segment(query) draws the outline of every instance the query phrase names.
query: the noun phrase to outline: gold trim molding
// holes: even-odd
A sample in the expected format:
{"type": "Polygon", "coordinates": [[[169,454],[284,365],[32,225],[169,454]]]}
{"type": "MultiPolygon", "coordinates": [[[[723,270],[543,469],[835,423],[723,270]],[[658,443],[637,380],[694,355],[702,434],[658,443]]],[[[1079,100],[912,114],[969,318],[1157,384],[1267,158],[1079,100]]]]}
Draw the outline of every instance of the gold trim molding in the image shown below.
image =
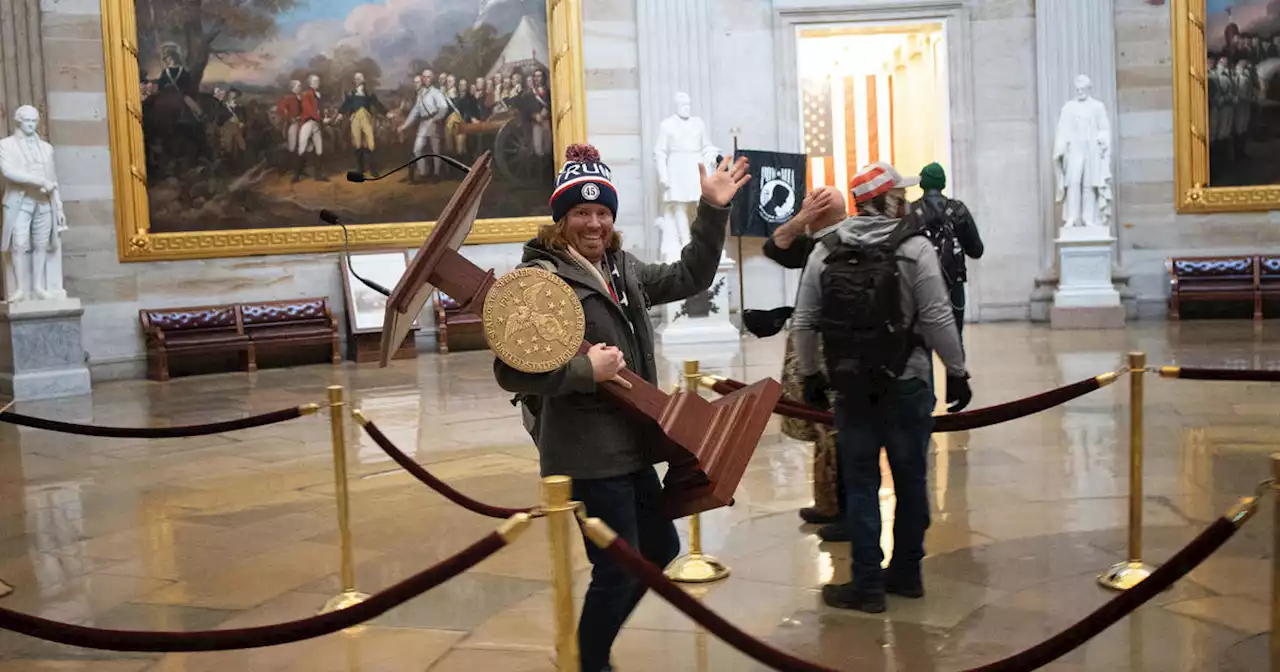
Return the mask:
{"type": "Polygon", "coordinates": [[[1175,171],[1176,211],[1183,214],[1280,210],[1280,185],[1267,185],[1244,187],[1205,187],[1209,180],[1209,139],[1206,131],[1209,127],[1207,76],[1200,73],[1199,66],[1205,64],[1206,54],[1205,26],[1206,22],[1206,0],[1171,0],[1173,38],[1175,171]]]}
{"type": "MultiPolygon", "coordinates": [[[[151,233],[150,228],[141,118],[141,92],[137,83],[139,70],[134,0],[100,0],[102,19],[112,171],[115,202],[118,258],[122,262],[224,258],[278,254],[324,253],[343,249],[342,229],[326,226],[171,233],[151,233]]],[[[586,141],[585,80],[583,70],[581,0],[547,0],[548,39],[552,88],[553,132],[558,167],[568,145],[586,141]]],[[[416,247],[430,234],[435,222],[348,225],[353,249],[416,247]]],[[[477,219],[465,244],[490,244],[528,241],[547,220],[543,217],[477,219]]]]}

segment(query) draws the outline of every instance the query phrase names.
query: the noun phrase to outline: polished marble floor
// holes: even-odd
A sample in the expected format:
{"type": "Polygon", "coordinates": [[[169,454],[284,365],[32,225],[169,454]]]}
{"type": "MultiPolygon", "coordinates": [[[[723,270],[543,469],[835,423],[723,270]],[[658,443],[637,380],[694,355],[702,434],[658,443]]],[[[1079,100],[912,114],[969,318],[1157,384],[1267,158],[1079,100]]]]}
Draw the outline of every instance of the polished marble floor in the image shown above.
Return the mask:
{"type": "MultiPolygon", "coordinates": [[[[846,670],[935,672],[963,670],[1012,654],[1067,626],[1112,596],[1095,585],[1096,573],[1125,557],[1128,388],[1119,383],[1042,415],[968,433],[937,436],[930,477],[935,521],[927,536],[925,600],[891,600],[887,614],[870,616],[824,608],[817,591],[827,580],[847,578],[847,545],[821,543],[794,513],[810,499],[809,447],[782,437],[773,425],[755,454],[734,506],[704,517],[704,547],[733,568],[730,579],[698,590],[705,602],[757,637],[801,656],[846,670]]],[[[338,548],[328,422],[322,414],[260,429],[204,438],[152,441],[82,438],[0,426],[0,578],[17,588],[0,606],[76,623],[123,629],[203,629],[272,623],[311,615],[337,591],[338,548]]],[[[343,384],[357,406],[436,474],[480,500],[511,506],[532,504],[538,496],[537,461],[510,403],[492,381],[487,353],[457,353],[397,363],[387,370],[349,364],[176,379],[169,384],[135,381],[97,385],[92,398],[17,405],[18,412],[100,424],[197,423],[323,400],[327,384],[343,384]]],[[[511,547],[457,579],[358,630],[304,643],[244,652],[157,655],[81,651],[0,631],[0,671],[189,672],[551,671],[552,627],[545,532],[538,525],[511,547]]],[[[1159,563],[1268,474],[1280,431],[1280,388],[1262,385],[1148,379],[1144,557],[1159,563]]],[[[1269,505],[1219,553],[1152,604],[1044,670],[1266,670],[1271,524],[1269,505]]],[[[1148,323],[1114,332],[1061,332],[1020,324],[973,325],[966,332],[978,406],[1013,399],[1116,368],[1126,350],[1146,350],[1153,364],[1280,367],[1276,327],[1258,331],[1250,322],[1148,323]]],[[[451,554],[494,528],[495,522],[458,508],[406,476],[352,425],[348,427],[357,587],[375,592],[451,554]]],[[[614,649],[623,672],[760,669],[654,596],[647,596],[614,649]]],[[[777,375],[783,343],[778,338],[748,343],[740,356],[708,365],[738,379],[777,375]]],[[[886,518],[892,515],[893,491],[887,478],[882,496],[886,518]]],[[[585,583],[585,561],[578,550],[579,596],[585,583]]]]}

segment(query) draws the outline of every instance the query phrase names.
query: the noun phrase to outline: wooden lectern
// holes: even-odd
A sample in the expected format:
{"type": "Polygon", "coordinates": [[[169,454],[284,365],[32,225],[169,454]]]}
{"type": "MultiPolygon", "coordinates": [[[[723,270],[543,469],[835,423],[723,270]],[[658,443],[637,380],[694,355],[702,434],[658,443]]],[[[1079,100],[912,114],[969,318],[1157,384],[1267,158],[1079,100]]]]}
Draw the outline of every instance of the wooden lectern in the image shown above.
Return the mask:
{"type": "MultiPolygon", "coordinates": [[[[654,452],[670,466],[664,481],[664,509],[667,516],[677,518],[731,504],[736,487],[781,395],[781,384],[768,378],[712,402],[686,391],[667,394],[627,369],[619,375],[630,384],[630,389],[613,382],[601,384],[601,390],[624,407],[660,427],[666,442],[654,452]]],[[[458,301],[464,309],[480,315],[488,292],[495,279],[493,270],[483,271],[457,252],[473,226],[480,200],[492,177],[491,157],[487,152],[476,161],[387,301],[380,364],[387,367],[395,350],[437,287],[458,301]]],[[[591,344],[583,342],[580,352],[585,352],[591,344]]]]}

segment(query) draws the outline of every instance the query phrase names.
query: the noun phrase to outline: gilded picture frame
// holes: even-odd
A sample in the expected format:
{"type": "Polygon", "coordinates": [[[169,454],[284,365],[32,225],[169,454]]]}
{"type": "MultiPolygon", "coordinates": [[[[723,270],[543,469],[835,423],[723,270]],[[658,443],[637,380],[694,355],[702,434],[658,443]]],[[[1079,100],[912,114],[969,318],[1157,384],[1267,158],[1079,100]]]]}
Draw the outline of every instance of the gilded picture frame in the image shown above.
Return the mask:
{"type": "MultiPolygon", "coordinates": [[[[101,0],[103,36],[118,253],[120,262],[130,262],[224,258],[280,254],[325,253],[343,249],[343,229],[324,225],[277,228],[171,232],[151,231],[143,130],[142,92],[139,83],[139,49],[135,0],[101,0]]],[[[556,170],[562,163],[566,146],[586,140],[585,88],[582,52],[581,0],[546,0],[550,94],[549,109],[556,170]]],[[[434,221],[348,225],[352,249],[415,248],[430,234],[434,221]]],[[[478,218],[466,244],[523,242],[534,236],[547,217],[478,218]]]]}
{"type": "MultiPolygon", "coordinates": [[[[1194,214],[1280,210],[1280,184],[1260,184],[1252,186],[1214,186],[1211,178],[1211,143],[1220,129],[1210,123],[1210,78],[1215,75],[1207,68],[1212,39],[1207,0],[1171,0],[1173,38],[1174,98],[1174,118],[1176,211],[1181,214],[1194,214]]],[[[1244,0],[1239,4],[1248,5],[1250,0],[1244,0]]]]}

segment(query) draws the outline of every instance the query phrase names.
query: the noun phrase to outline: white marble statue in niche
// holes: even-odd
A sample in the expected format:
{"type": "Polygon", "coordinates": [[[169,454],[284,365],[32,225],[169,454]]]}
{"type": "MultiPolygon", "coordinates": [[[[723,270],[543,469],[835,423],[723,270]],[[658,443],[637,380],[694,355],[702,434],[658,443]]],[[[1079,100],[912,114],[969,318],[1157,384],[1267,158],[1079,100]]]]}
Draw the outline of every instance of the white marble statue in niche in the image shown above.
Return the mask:
{"type": "Polygon", "coordinates": [[[1112,135],[1105,105],[1091,97],[1091,80],[1082,74],[1075,81],[1075,97],[1063,106],[1056,129],[1053,157],[1057,188],[1056,201],[1063,204],[1064,227],[1109,227],[1112,201],[1112,178],[1111,169],[1112,135]]]}
{"type": "Polygon", "coordinates": [[[0,139],[0,173],[3,177],[3,227],[0,231],[0,247],[4,260],[6,298],[9,303],[67,298],[63,288],[61,235],[67,228],[62,201],[59,194],[52,146],[40,138],[36,130],[40,117],[38,109],[25,105],[18,108],[13,116],[18,129],[9,137],[0,139]]]}
{"type": "Polygon", "coordinates": [[[692,213],[701,195],[701,180],[698,167],[701,163],[709,171],[713,169],[719,150],[711,144],[703,119],[691,115],[691,99],[687,93],[677,93],[674,97],[676,113],[661,122],[654,154],[660,183],[662,187],[663,216],[659,221],[661,236],[661,258],[665,261],[673,261],[679,258],[680,252],[689,241],[689,229],[692,213]]]}

